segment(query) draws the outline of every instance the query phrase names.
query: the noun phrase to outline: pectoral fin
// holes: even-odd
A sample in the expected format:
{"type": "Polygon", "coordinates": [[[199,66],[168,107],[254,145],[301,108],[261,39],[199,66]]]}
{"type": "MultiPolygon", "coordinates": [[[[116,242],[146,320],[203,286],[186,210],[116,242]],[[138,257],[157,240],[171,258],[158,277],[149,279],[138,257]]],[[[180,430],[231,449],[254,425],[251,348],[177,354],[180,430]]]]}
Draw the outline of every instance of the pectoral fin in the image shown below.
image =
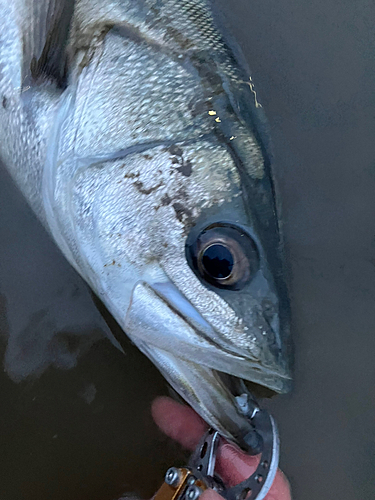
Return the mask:
{"type": "Polygon", "coordinates": [[[59,87],[64,87],[67,73],[67,44],[74,8],[75,0],[32,0],[24,4],[22,18],[23,54],[22,81],[24,87],[41,80],[54,80],[59,87]]]}

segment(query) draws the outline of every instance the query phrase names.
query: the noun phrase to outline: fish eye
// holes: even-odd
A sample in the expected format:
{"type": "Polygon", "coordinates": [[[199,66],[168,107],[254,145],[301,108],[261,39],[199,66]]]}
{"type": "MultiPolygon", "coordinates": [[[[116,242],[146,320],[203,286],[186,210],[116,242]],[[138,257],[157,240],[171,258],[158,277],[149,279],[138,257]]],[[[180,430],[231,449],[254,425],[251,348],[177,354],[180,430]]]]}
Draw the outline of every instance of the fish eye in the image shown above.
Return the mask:
{"type": "Polygon", "coordinates": [[[226,289],[238,290],[244,287],[251,279],[259,267],[259,257],[256,245],[253,239],[240,228],[227,224],[215,224],[209,226],[205,229],[192,241],[188,239],[186,247],[187,251],[187,258],[190,265],[197,276],[203,281],[215,287],[226,289]]]}

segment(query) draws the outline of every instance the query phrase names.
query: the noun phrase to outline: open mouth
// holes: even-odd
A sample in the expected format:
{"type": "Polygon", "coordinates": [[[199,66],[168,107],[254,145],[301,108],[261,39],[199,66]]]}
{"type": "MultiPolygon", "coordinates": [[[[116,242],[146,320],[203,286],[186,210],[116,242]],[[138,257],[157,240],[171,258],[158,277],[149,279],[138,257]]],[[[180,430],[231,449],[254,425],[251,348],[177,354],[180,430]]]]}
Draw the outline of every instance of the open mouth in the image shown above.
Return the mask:
{"type": "Polygon", "coordinates": [[[141,351],[151,359],[174,389],[197,411],[208,424],[215,428],[225,437],[240,444],[249,431],[249,424],[241,412],[236,398],[247,391],[241,379],[249,380],[278,392],[284,392],[285,385],[290,383],[290,379],[282,370],[270,369],[261,365],[259,361],[231,352],[216,341],[212,329],[187,300],[172,284],[167,283],[151,285],[145,282],[138,282],[133,291],[132,299],[125,318],[124,329],[141,351]]]}
{"type": "Polygon", "coordinates": [[[251,402],[257,404],[252,395],[246,388],[242,380],[227,374],[209,368],[197,363],[179,358],[168,352],[140,343],[138,346],[155,364],[169,383],[182,398],[205,420],[209,426],[217,430],[224,438],[236,443],[243,449],[252,454],[258,454],[261,450],[261,443],[254,432],[242,405],[251,402]]]}

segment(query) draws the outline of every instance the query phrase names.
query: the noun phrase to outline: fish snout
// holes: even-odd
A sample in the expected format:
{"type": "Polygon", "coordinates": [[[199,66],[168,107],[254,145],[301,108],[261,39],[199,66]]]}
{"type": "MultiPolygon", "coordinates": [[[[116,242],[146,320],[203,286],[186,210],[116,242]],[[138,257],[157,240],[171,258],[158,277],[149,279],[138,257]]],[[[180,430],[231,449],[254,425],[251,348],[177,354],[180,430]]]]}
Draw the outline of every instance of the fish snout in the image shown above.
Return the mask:
{"type": "Polygon", "coordinates": [[[214,331],[172,283],[150,284],[141,280],[134,287],[130,304],[123,323],[123,328],[140,350],[150,358],[170,384],[202,417],[208,424],[218,430],[223,436],[244,446],[244,438],[249,432],[249,423],[241,412],[228,380],[242,378],[264,385],[282,393],[287,380],[284,373],[277,373],[270,369],[264,369],[258,366],[258,362],[228,349],[224,344],[220,344],[214,331]]]}

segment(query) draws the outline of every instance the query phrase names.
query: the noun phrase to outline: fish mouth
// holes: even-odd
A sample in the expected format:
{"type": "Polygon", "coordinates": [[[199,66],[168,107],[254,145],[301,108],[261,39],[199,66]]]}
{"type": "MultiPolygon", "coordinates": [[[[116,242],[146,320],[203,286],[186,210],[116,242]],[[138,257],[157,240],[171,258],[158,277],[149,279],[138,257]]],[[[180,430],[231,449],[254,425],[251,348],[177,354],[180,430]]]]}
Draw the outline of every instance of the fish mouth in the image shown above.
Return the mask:
{"type": "Polygon", "coordinates": [[[198,412],[207,423],[216,429],[226,438],[243,445],[242,439],[248,432],[249,423],[240,411],[236,399],[239,394],[233,394],[233,381],[243,379],[259,384],[280,393],[290,391],[291,379],[290,375],[283,365],[267,366],[259,360],[246,356],[241,356],[216,341],[213,330],[209,324],[171,282],[150,284],[142,280],[136,284],[133,290],[132,297],[124,322],[124,329],[140,350],[150,358],[173,388],[198,412]]]}

